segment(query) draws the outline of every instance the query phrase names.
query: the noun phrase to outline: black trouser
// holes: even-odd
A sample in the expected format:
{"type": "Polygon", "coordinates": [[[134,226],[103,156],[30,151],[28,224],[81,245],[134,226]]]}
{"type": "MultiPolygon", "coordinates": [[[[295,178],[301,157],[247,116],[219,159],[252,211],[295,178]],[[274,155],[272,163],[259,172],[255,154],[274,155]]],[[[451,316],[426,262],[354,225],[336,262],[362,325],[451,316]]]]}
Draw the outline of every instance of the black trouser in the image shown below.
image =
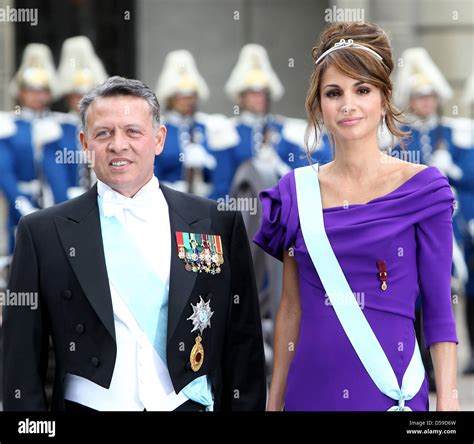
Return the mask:
{"type": "MultiPolygon", "coordinates": [[[[67,400],[65,400],[65,412],[94,412],[97,411],[81,404],[67,400]]],[[[206,407],[201,404],[191,400],[188,400],[173,411],[205,411],[206,407]]]]}

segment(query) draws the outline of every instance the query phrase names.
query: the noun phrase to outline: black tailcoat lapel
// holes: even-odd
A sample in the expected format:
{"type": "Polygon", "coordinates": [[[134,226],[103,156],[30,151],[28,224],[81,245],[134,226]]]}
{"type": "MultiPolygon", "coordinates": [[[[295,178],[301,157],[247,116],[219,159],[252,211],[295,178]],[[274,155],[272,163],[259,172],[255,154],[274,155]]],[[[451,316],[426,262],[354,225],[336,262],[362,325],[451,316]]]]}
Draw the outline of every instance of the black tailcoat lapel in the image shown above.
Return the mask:
{"type": "Polygon", "coordinates": [[[169,212],[171,232],[171,256],[168,319],[168,341],[170,340],[175,331],[182,313],[190,296],[196,280],[197,273],[186,271],[183,263],[178,256],[176,237],[176,232],[209,233],[210,225],[210,216],[207,210],[202,210],[208,206],[201,206],[187,199],[183,199],[186,195],[160,184],[160,185],[169,208],[169,212]]]}
{"type": "Polygon", "coordinates": [[[71,208],[70,213],[66,218],[55,216],[55,222],[65,253],[80,284],[91,305],[115,342],[115,333],[112,303],[103,247],[97,199],[97,185],[95,185],[77,200],[77,205],[71,208]]]}

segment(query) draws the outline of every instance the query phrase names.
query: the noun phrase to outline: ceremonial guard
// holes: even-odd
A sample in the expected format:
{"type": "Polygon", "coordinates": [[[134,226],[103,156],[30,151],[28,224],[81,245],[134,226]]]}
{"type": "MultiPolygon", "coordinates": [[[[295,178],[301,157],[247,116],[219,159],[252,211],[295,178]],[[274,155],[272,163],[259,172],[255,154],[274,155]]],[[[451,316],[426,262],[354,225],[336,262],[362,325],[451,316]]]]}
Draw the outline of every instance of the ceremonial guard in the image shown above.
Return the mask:
{"type": "MultiPolygon", "coordinates": [[[[8,139],[15,134],[16,130],[15,122],[12,116],[8,113],[4,112],[0,112],[0,146],[5,143],[5,139],[9,140],[8,139]]],[[[7,259],[0,256],[0,287],[4,288],[6,284],[4,277],[8,263],[7,259]]],[[[1,241],[1,250],[0,255],[5,252],[8,247],[7,242],[10,239],[6,239],[1,241]]],[[[4,218],[7,218],[7,207],[3,205],[3,201],[2,204],[2,208],[1,210],[4,218]]],[[[7,226],[0,228],[3,233],[7,226]]],[[[1,170],[1,164],[0,167],[1,170]]]]}
{"type": "Polygon", "coordinates": [[[186,50],[177,50],[169,53],[165,60],[163,68],[157,83],[156,92],[158,98],[165,108],[163,120],[167,130],[166,146],[163,153],[155,161],[155,173],[158,178],[175,189],[205,196],[209,195],[212,190],[211,173],[217,164],[213,153],[236,144],[238,139],[236,131],[224,116],[207,114],[198,112],[198,103],[208,99],[209,93],[208,87],[204,79],[199,72],[192,54],[186,50]]]}
{"type": "MultiPolygon", "coordinates": [[[[457,195],[457,210],[454,227],[456,236],[463,249],[464,257],[468,269],[465,282],[462,281],[466,304],[465,314],[470,346],[470,355],[468,363],[464,370],[464,374],[474,374],[474,121],[470,118],[458,118],[446,119],[446,123],[452,130],[453,139],[450,150],[453,161],[462,171],[461,177],[450,181],[455,188],[457,195]]],[[[474,73],[467,81],[463,94],[463,102],[471,107],[474,103],[474,73]]]]}
{"type": "MultiPolygon", "coordinates": [[[[270,113],[272,103],[280,100],[284,93],[284,88],[272,67],[266,50],[263,46],[256,44],[248,44],[242,48],[237,62],[225,86],[225,90],[228,96],[235,104],[234,111],[237,115],[233,120],[240,137],[239,143],[227,150],[222,150],[216,153],[217,165],[214,176],[214,189],[212,197],[216,198],[223,197],[231,192],[232,183],[238,169],[244,162],[257,158],[262,161],[266,169],[271,169],[279,178],[293,168],[308,164],[305,142],[306,121],[298,119],[291,119],[270,113]]],[[[313,157],[323,162],[330,160],[330,152],[327,136],[323,143],[319,143],[316,152],[313,157]]]]}
{"type": "Polygon", "coordinates": [[[407,112],[405,116],[407,123],[400,128],[410,133],[409,137],[405,142],[405,151],[398,146],[392,151],[392,155],[414,163],[436,166],[440,170],[450,178],[459,178],[461,174],[459,168],[454,165],[450,156],[450,149],[452,142],[452,131],[443,121],[441,110],[441,105],[451,98],[452,90],[449,84],[426,50],[422,48],[409,48],[403,52],[401,58],[404,64],[399,68],[395,86],[395,100],[400,109],[407,112]]]}
{"type": "Polygon", "coordinates": [[[14,127],[8,130],[8,136],[0,140],[0,189],[5,196],[9,206],[8,213],[9,252],[13,252],[14,238],[14,231],[20,217],[41,208],[66,199],[65,187],[60,170],[62,166],[57,164],[55,157],[60,148],[61,128],[48,108],[53,99],[57,96],[57,78],[50,49],[42,44],[29,44],[24,51],[21,65],[10,85],[11,92],[17,103],[15,110],[10,116],[14,122],[14,127]]]}
{"type": "Polygon", "coordinates": [[[62,129],[61,147],[62,151],[58,156],[65,166],[63,172],[67,186],[67,197],[72,198],[85,192],[95,182],[95,176],[90,164],[94,159],[86,159],[83,151],[80,147],[79,138],[80,125],[79,110],[79,103],[83,96],[93,88],[106,80],[107,74],[101,61],[96,54],[90,40],[85,36],[77,36],[65,40],[62,46],[61,55],[58,71],[60,95],[64,97],[69,110],[69,113],[54,113],[62,129]]]}

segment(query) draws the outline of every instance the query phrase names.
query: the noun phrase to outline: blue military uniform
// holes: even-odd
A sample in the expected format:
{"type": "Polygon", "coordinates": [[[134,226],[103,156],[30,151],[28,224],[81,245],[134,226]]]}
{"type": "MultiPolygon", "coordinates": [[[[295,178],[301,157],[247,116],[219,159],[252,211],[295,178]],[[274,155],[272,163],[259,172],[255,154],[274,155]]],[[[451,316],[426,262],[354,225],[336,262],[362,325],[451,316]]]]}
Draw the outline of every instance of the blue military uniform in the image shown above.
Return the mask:
{"type": "MultiPolygon", "coordinates": [[[[304,131],[299,131],[299,134],[290,136],[286,130],[288,120],[293,121],[297,119],[287,119],[269,114],[262,118],[248,112],[243,112],[241,116],[233,120],[239,136],[239,143],[231,148],[214,152],[217,162],[213,175],[214,186],[211,198],[216,199],[221,198],[230,193],[231,185],[236,172],[241,164],[257,156],[264,143],[269,144],[275,151],[283,163],[292,169],[309,164],[304,148],[304,131]]],[[[331,151],[329,141],[326,134],[312,157],[314,162],[326,163],[331,160],[331,151]]]]}
{"type": "Polygon", "coordinates": [[[62,129],[62,137],[60,142],[66,161],[67,167],[63,171],[67,185],[67,198],[75,197],[86,191],[91,185],[93,173],[88,167],[86,155],[82,150],[79,140],[79,133],[82,127],[76,101],[106,80],[108,76],[102,62],[98,57],[90,40],[85,36],[76,36],[67,39],[63,42],[58,70],[59,84],[59,92],[65,99],[70,111],[66,113],[54,113],[62,129]]]}
{"type": "Polygon", "coordinates": [[[61,139],[63,135],[60,126],[54,119],[52,115],[39,116],[28,110],[23,110],[21,115],[15,119],[15,128],[14,133],[0,141],[0,189],[6,197],[9,209],[8,219],[9,251],[13,252],[14,238],[14,230],[20,217],[38,208],[61,202],[67,199],[68,178],[69,174],[67,166],[56,162],[57,152],[61,150],[61,139]]]}
{"type": "Polygon", "coordinates": [[[167,134],[163,150],[155,160],[155,174],[159,180],[178,190],[206,196],[210,193],[212,187],[210,170],[214,169],[216,162],[210,148],[209,138],[210,134],[209,121],[213,120],[210,115],[197,112],[198,102],[207,100],[209,92],[206,82],[200,74],[196,66],[194,58],[188,50],[176,50],[167,54],[157,83],[156,94],[160,102],[167,110],[164,116],[164,123],[167,128],[167,134]],[[189,107],[184,108],[175,104],[183,98],[192,103],[189,107]]]}
{"type": "Polygon", "coordinates": [[[61,126],[62,136],[59,142],[62,156],[66,158],[66,162],[67,167],[63,168],[62,174],[64,174],[64,181],[66,189],[66,196],[61,196],[61,200],[69,199],[85,192],[88,188],[86,174],[87,165],[84,152],[82,150],[79,139],[79,134],[81,130],[81,123],[78,115],[72,111],[68,113],[54,113],[55,118],[61,126]]]}
{"type": "MultiPolygon", "coordinates": [[[[284,93],[284,88],[272,67],[266,48],[257,44],[247,44],[241,50],[236,64],[233,69],[225,86],[225,90],[230,100],[239,105],[240,111],[239,116],[233,119],[240,140],[234,147],[215,153],[217,164],[213,179],[214,185],[213,198],[223,198],[231,192],[231,187],[239,167],[247,161],[257,158],[278,177],[295,168],[308,164],[305,146],[305,138],[306,122],[300,119],[295,119],[269,114],[271,103],[280,100],[284,93]]],[[[313,160],[325,163],[331,159],[331,152],[327,137],[325,137],[313,156],[313,160]]]]}
{"type": "Polygon", "coordinates": [[[398,145],[391,151],[393,155],[409,162],[430,165],[432,162],[432,157],[435,150],[441,148],[446,149],[450,151],[452,147],[452,133],[451,128],[445,125],[434,116],[424,120],[416,120],[413,124],[401,126],[401,130],[410,133],[405,143],[406,152],[398,145]]]}
{"type": "Polygon", "coordinates": [[[8,115],[13,127],[12,131],[0,140],[0,191],[5,195],[8,205],[8,224],[9,252],[13,251],[14,231],[20,217],[34,211],[66,200],[69,183],[69,167],[58,156],[62,149],[63,130],[55,115],[47,109],[47,103],[58,97],[58,83],[51,50],[44,44],[28,44],[24,51],[21,64],[10,85],[10,92],[18,103],[17,112],[8,115]]]}
{"type": "Polygon", "coordinates": [[[457,119],[451,119],[453,130],[453,142],[450,148],[450,153],[454,163],[462,170],[462,177],[450,180],[456,190],[457,196],[458,209],[454,223],[454,232],[459,242],[463,248],[464,258],[468,268],[468,276],[464,291],[466,296],[466,318],[471,349],[471,358],[465,372],[470,374],[474,373],[474,122],[470,119],[457,119]]]}
{"type": "MultiPolygon", "coordinates": [[[[184,151],[183,149],[186,144],[193,143],[201,144],[208,153],[209,151],[206,133],[206,127],[204,122],[200,121],[200,113],[197,113],[193,116],[183,116],[178,113],[173,111],[168,111],[163,118],[163,122],[167,129],[167,133],[163,152],[155,158],[154,172],[159,180],[171,184],[185,180],[183,162],[182,156],[184,151]]],[[[208,169],[204,169],[204,175],[206,182],[210,183],[210,173],[208,169]]]]}

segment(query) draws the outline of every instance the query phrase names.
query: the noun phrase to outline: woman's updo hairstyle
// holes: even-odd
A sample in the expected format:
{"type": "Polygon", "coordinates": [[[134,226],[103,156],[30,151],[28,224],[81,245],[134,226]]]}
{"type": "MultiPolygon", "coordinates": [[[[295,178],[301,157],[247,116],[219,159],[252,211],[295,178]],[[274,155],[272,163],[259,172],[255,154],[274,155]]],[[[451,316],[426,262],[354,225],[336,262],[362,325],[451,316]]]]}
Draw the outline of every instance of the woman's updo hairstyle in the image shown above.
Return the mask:
{"type": "MultiPolygon", "coordinates": [[[[350,38],[354,44],[365,46],[381,56],[382,60],[369,51],[354,47],[350,47],[330,52],[314,65],[305,104],[309,122],[308,129],[315,129],[317,134],[321,134],[323,123],[321,107],[321,79],[329,66],[333,66],[344,74],[354,79],[363,81],[380,88],[382,97],[382,107],[385,113],[385,122],[389,132],[403,144],[403,139],[407,134],[399,129],[397,123],[405,123],[400,119],[401,113],[394,105],[392,99],[392,92],[393,88],[390,76],[394,66],[392,59],[392,53],[388,37],[384,30],[375,24],[360,22],[339,22],[330,24],[321,34],[319,45],[312,49],[312,55],[314,62],[325,52],[343,39],[347,42],[350,38]]],[[[308,147],[308,130],[306,141],[309,152],[316,147],[308,147]]],[[[331,137],[333,145],[335,140],[331,137]]]]}

